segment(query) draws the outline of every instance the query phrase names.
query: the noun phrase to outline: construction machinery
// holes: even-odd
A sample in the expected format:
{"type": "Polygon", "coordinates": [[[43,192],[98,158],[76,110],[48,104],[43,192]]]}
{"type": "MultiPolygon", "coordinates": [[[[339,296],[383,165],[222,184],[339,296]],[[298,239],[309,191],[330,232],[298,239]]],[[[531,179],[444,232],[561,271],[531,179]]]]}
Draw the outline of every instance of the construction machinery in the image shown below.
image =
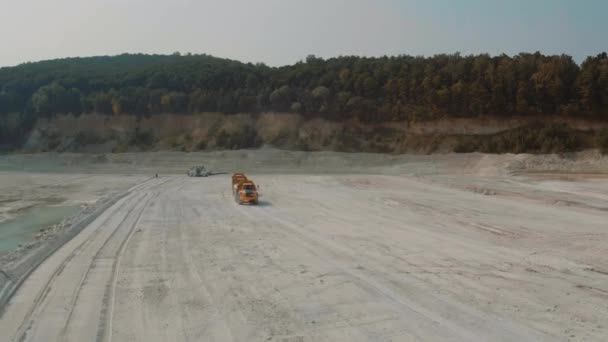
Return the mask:
{"type": "Polygon", "coordinates": [[[195,166],[188,170],[187,175],[191,177],[207,177],[212,174],[203,166],[195,166]]]}
{"type": "Polygon", "coordinates": [[[247,177],[242,173],[234,173],[232,177],[232,190],[233,194],[235,194],[237,185],[242,182],[245,181],[247,181],[247,177]]]}
{"type": "Polygon", "coordinates": [[[242,204],[258,204],[259,200],[259,196],[256,185],[253,181],[248,179],[244,174],[240,173],[235,173],[232,177],[232,188],[233,194],[237,203],[242,204]]]}

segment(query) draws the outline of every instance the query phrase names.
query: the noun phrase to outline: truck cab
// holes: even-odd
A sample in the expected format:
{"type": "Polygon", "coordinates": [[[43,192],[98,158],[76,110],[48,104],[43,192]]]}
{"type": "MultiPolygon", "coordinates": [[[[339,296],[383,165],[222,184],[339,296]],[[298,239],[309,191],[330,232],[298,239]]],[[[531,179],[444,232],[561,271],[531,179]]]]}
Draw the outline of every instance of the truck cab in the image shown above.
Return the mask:
{"type": "Polygon", "coordinates": [[[250,180],[246,180],[237,184],[235,190],[235,199],[237,203],[242,204],[258,204],[259,196],[258,191],[257,193],[257,188],[254,182],[250,180]]]}

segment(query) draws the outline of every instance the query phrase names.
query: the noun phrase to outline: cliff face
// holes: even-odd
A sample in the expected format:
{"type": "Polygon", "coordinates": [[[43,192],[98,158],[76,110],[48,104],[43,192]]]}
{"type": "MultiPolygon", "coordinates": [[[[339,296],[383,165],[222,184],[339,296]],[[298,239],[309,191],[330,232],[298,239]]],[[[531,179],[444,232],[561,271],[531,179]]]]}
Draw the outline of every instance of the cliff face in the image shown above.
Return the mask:
{"type": "Polygon", "coordinates": [[[229,115],[218,113],[202,113],[190,115],[165,114],[142,117],[131,115],[110,116],[97,114],[71,115],[59,115],[50,120],[39,118],[20,150],[27,152],[58,151],[101,153],[146,150],[175,150],[186,151],[253,148],[270,145],[281,148],[299,150],[322,150],[403,153],[407,152],[424,153],[457,151],[506,152],[560,152],[597,147],[600,134],[608,128],[608,123],[603,123],[579,119],[532,117],[456,119],[452,118],[421,122],[392,122],[370,125],[356,121],[334,122],[321,119],[304,120],[300,115],[288,113],[243,114],[229,115]]]}

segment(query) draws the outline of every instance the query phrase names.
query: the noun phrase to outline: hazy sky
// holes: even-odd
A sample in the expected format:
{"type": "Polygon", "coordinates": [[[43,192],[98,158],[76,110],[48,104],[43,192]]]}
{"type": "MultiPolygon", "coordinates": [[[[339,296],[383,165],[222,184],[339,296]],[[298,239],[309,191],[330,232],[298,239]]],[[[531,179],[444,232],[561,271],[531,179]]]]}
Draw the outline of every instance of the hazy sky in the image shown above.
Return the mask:
{"type": "Polygon", "coordinates": [[[290,64],[313,54],[323,57],[354,54],[371,56],[400,54],[423,55],[458,52],[465,54],[485,52],[492,54],[540,51],[549,54],[565,53],[574,56],[577,61],[608,49],[608,0],[289,0],[0,0],[0,66],[14,65],[22,62],[73,56],[111,55],[127,52],[160,53],[184,52],[203,53],[249,62],[262,62],[272,65],[290,64]]]}

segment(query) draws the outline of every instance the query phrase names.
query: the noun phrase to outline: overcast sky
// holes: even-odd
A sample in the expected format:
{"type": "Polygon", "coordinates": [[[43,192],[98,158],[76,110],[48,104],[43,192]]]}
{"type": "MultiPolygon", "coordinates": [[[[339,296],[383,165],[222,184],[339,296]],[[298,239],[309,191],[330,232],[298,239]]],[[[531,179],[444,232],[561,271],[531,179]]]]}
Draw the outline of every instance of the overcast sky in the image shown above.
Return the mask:
{"type": "Polygon", "coordinates": [[[310,54],[325,57],[353,54],[371,56],[403,54],[418,55],[459,52],[464,54],[486,52],[492,54],[540,51],[549,54],[565,53],[574,56],[576,60],[608,50],[608,0],[299,0],[5,0],[0,0],[0,67],[26,62],[63,57],[119,54],[124,52],[163,53],[181,52],[204,53],[249,62],[262,62],[274,66],[294,63],[310,54]]]}

